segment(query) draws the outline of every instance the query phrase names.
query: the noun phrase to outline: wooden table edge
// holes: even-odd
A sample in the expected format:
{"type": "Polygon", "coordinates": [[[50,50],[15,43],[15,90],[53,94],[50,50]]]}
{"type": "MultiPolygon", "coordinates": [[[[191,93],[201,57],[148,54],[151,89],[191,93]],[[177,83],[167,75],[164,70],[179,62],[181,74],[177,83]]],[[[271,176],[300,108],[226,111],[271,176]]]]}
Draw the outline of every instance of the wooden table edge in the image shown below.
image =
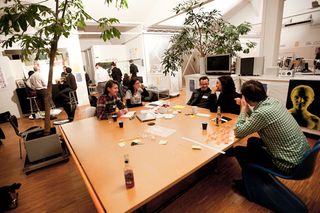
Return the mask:
{"type": "Polygon", "coordinates": [[[86,174],[77,157],[66,135],[62,127],[60,126],[59,125],[59,129],[65,141],[71,155],[83,179],[88,190],[90,196],[98,213],[105,213],[106,211],[96,193],[86,174]]]}

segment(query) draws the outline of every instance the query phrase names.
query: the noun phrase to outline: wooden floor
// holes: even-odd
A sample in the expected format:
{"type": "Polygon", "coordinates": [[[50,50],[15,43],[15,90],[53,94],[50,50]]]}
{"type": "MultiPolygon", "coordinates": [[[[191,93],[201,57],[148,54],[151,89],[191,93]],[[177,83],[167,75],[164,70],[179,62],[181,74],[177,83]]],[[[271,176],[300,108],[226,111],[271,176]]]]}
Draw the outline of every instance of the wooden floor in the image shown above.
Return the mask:
{"type": "MultiPolygon", "coordinates": [[[[95,208],[93,204],[82,179],[72,159],[69,162],[55,165],[36,171],[27,176],[22,172],[23,166],[23,160],[19,160],[19,152],[18,139],[9,123],[0,124],[7,137],[0,147],[0,186],[7,185],[17,182],[23,183],[19,191],[19,204],[18,208],[10,212],[96,212],[95,208]]],[[[231,188],[232,179],[240,178],[240,169],[237,163],[234,159],[223,156],[219,157],[219,166],[220,174],[211,173],[177,199],[161,211],[164,212],[250,212],[271,212],[266,209],[248,201],[244,198],[236,193],[231,188]]],[[[318,157],[316,169],[312,177],[303,181],[284,181],[288,187],[294,191],[306,204],[309,208],[309,212],[319,212],[320,208],[320,157],[318,157]]],[[[22,117],[19,121],[19,128],[22,130],[34,125],[42,125],[44,121],[38,120],[30,120],[22,117]]],[[[78,108],[76,115],[76,120],[84,118],[86,106],[78,108]]],[[[185,103],[185,96],[181,95],[179,98],[170,99],[171,103],[185,103]]],[[[63,118],[67,116],[63,114],[59,117],[63,118]]],[[[312,144],[315,140],[310,140],[312,144]]]]}

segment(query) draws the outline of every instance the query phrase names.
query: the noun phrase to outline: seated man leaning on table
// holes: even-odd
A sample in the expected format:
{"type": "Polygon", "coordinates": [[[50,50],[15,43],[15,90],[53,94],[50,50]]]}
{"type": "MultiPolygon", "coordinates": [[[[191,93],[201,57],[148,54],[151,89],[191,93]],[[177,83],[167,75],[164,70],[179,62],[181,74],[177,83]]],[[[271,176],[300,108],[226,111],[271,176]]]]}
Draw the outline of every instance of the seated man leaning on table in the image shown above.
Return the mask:
{"type": "MultiPolygon", "coordinates": [[[[262,84],[259,81],[249,80],[242,85],[241,91],[242,95],[241,104],[241,111],[236,124],[235,131],[235,136],[238,138],[242,138],[256,132],[259,134],[260,138],[254,137],[249,138],[247,142],[247,146],[237,146],[228,150],[226,154],[229,156],[235,156],[241,167],[246,164],[250,163],[259,164],[268,168],[274,168],[285,174],[290,174],[294,170],[296,166],[300,164],[304,156],[310,149],[309,145],[306,138],[297,122],[284,106],[276,99],[267,96],[262,84]]],[[[245,195],[245,190],[242,179],[234,181],[235,190],[245,195]]]]}
{"type": "Polygon", "coordinates": [[[205,108],[209,109],[209,98],[211,94],[211,90],[209,87],[209,81],[208,77],[204,76],[202,76],[201,78],[200,76],[199,82],[200,88],[193,91],[192,95],[190,99],[187,103],[188,105],[202,107],[200,108],[205,108]]]}
{"type": "Polygon", "coordinates": [[[110,80],[106,83],[104,93],[99,97],[97,103],[96,114],[97,118],[103,120],[103,119],[107,119],[114,114],[119,114],[117,115],[120,116],[127,113],[128,111],[125,107],[120,98],[117,96],[118,92],[118,84],[115,80],[110,80]],[[116,107],[120,110],[116,113],[116,112],[116,107]]]}

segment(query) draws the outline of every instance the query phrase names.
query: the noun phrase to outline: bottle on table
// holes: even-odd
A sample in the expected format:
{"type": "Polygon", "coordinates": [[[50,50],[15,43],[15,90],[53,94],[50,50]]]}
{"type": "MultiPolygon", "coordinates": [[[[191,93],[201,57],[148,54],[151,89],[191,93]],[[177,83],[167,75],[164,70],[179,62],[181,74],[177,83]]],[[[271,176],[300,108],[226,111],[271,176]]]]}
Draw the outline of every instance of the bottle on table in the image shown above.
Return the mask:
{"type": "Polygon", "coordinates": [[[123,157],[125,158],[124,163],[125,163],[124,168],[124,173],[126,188],[129,189],[134,187],[134,178],[133,171],[130,165],[129,164],[129,157],[130,156],[126,155],[123,157]]]}
{"type": "Polygon", "coordinates": [[[215,122],[216,120],[216,124],[218,127],[221,123],[221,116],[222,118],[221,112],[221,108],[219,105],[217,108],[217,112],[215,122]]]}

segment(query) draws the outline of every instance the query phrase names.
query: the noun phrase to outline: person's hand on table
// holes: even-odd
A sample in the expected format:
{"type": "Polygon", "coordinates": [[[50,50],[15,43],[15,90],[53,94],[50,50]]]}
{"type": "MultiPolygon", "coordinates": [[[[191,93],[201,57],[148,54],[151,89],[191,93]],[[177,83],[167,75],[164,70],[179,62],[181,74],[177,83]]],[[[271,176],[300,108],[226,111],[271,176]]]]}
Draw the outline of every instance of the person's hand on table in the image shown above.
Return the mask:
{"type": "Polygon", "coordinates": [[[119,111],[119,116],[121,116],[127,113],[128,111],[128,109],[126,108],[122,109],[119,111]]]}

